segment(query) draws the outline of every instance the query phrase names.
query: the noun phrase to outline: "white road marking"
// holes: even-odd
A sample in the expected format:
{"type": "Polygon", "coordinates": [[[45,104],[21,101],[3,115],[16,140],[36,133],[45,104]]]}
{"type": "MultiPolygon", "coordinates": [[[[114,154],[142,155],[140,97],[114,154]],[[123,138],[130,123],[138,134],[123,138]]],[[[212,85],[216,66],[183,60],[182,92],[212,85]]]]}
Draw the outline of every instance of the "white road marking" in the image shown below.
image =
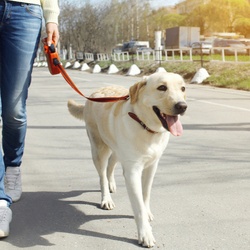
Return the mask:
{"type": "Polygon", "coordinates": [[[192,98],[187,98],[192,101],[196,101],[202,103],[210,104],[212,105],[219,106],[232,109],[244,111],[250,112],[250,109],[242,108],[234,106],[221,104],[213,102],[206,101],[194,99],[192,98]]]}

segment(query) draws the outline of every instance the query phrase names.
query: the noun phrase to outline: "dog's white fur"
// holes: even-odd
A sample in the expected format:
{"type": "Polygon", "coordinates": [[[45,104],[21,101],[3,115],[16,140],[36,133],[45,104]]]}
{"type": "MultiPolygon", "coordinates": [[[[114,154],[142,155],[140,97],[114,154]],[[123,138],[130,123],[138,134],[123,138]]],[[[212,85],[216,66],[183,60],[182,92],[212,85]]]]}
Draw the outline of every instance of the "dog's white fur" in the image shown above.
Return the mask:
{"type": "Polygon", "coordinates": [[[154,246],[155,241],[149,221],[154,219],[150,209],[150,196],[153,180],[159,160],[169,140],[169,132],[165,129],[152,108],[155,105],[164,113],[168,115],[176,115],[174,108],[175,104],[179,102],[185,102],[185,93],[184,88],[185,84],[181,76],[177,74],[161,72],[153,74],[132,86],[129,90],[116,86],[103,88],[92,94],[91,97],[114,96],[122,96],[129,93],[131,100],[108,103],[100,103],[87,101],[85,106],[77,104],[73,101],[69,99],[68,107],[71,114],[77,118],[85,120],[86,128],[91,145],[93,161],[100,177],[100,183],[102,196],[101,203],[101,207],[105,209],[113,209],[115,205],[111,197],[111,193],[116,191],[116,185],[114,177],[114,169],[118,160],[122,166],[128,193],[133,210],[138,231],[138,238],[139,244],[148,247],[154,246]],[[128,115],[128,112],[134,112],[149,128],[158,133],[150,133],[128,115]],[[159,90],[158,87],[164,85],[167,87],[166,91],[159,90]]]}

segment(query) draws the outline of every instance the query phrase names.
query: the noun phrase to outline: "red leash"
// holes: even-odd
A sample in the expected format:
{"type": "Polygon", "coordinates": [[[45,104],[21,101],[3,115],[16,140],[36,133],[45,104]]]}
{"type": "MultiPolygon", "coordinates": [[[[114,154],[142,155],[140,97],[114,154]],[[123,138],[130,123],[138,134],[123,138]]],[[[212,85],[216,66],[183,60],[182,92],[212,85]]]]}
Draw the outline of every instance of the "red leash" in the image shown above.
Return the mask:
{"type": "Polygon", "coordinates": [[[80,95],[84,97],[89,100],[96,102],[113,102],[121,100],[127,100],[129,97],[129,95],[118,97],[101,97],[93,98],[85,96],[77,87],[71,79],[65,70],[60,62],[59,56],[57,52],[56,51],[54,44],[51,44],[51,46],[49,46],[46,44],[44,44],[44,50],[47,60],[49,70],[52,75],[58,74],[61,73],[61,74],[70,86],[80,95]]]}

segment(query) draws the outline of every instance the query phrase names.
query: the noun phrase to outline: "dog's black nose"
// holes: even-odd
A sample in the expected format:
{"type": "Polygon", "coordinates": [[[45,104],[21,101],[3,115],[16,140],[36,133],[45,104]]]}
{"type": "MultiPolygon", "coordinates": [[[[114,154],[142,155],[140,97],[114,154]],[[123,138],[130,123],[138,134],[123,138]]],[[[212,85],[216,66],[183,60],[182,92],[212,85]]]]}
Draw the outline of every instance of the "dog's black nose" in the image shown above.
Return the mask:
{"type": "Polygon", "coordinates": [[[177,102],[179,103],[175,104],[175,109],[178,114],[181,114],[185,112],[187,108],[187,104],[184,102],[177,102]]]}

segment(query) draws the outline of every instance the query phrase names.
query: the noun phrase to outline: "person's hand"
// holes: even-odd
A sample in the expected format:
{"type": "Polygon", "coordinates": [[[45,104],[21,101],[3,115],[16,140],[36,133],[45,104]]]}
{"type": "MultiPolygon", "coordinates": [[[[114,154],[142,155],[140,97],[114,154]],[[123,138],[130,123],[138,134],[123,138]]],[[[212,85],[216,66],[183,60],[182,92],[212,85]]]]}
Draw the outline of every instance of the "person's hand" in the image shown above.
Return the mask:
{"type": "Polygon", "coordinates": [[[59,38],[59,34],[58,25],[55,23],[47,23],[46,26],[46,30],[47,36],[46,40],[44,39],[43,41],[45,44],[46,42],[49,47],[52,43],[52,41],[55,45],[56,46],[58,42],[59,38]]]}

